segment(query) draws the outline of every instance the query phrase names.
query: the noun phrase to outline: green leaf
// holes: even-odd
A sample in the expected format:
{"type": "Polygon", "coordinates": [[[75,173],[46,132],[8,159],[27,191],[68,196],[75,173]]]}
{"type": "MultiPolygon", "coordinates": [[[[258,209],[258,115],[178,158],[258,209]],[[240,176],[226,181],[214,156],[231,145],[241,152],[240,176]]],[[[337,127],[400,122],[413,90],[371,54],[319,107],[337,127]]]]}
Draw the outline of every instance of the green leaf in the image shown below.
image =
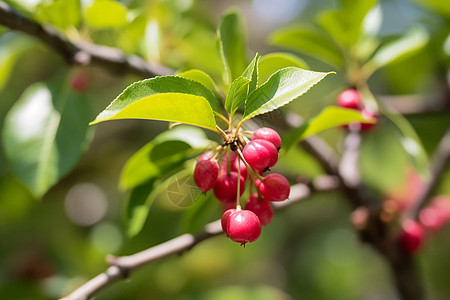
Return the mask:
{"type": "Polygon", "coordinates": [[[395,126],[391,123],[387,122],[382,122],[377,129],[364,137],[361,143],[359,164],[362,178],[369,185],[384,193],[396,189],[404,183],[405,169],[408,164],[408,160],[404,150],[401,145],[395,126]]]}
{"type": "Polygon", "coordinates": [[[97,117],[91,124],[95,124],[104,121],[116,119],[148,119],[178,122],[203,127],[208,129],[215,130],[216,125],[212,108],[219,109],[218,102],[210,90],[197,82],[176,76],[167,76],[165,77],[158,77],[137,82],[131,85],[127,88],[102,112],[97,117]]]}
{"type": "Polygon", "coordinates": [[[197,128],[188,126],[179,126],[158,135],[155,139],[148,143],[135,153],[127,162],[124,167],[121,175],[120,184],[122,188],[133,188],[146,182],[168,174],[181,167],[187,159],[191,158],[193,154],[195,154],[213,144],[206,136],[203,131],[197,128]]]}
{"type": "Polygon", "coordinates": [[[96,29],[101,29],[116,28],[121,27],[127,24],[127,9],[125,5],[117,1],[109,0],[95,0],[86,10],[85,14],[86,20],[90,26],[96,29]]]}
{"type": "Polygon", "coordinates": [[[309,67],[305,61],[295,55],[288,53],[284,53],[280,52],[278,53],[272,53],[262,56],[262,57],[259,63],[258,70],[258,85],[260,85],[267,81],[268,78],[275,72],[280,69],[288,67],[296,67],[304,69],[308,69],[309,67]]]}
{"type": "Polygon", "coordinates": [[[319,25],[323,28],[333,37],[334,41],[344,49],[352,47],[357,41],[361,35],[363,20],[367,14],[377,1],[377,0],[354,1],[352,0],[340,0],[341,8],[340,10],[333,10],[322,13],[319,17],[318,20],[319,25]]]}
{"type": "Polygon", "coordinates": [[[1,91],[10,78],[15,64],[22,54],[24,52],[32,45],[33,45],[33,41],[26,37],[18,35],[12,33],[8,33],[8,35],[4,35],[0,37],[0,45],[1,43],[0,52],[0,89],[1,91]]]}
{"type": "Polygon", "coordinates": [[[81,12],[80,10],[81,6],[79,0],[57,0],[48,4],[40,3],[38,7],[38,19],[42,22],[46,23],[50,23],[63,29],[65,29],[71,26],[77,27],[81,20],[81,12]]]}
{"type": "Polygon", "coordinates": [[[196,69],[192,69],[186,71],[179,74],[177,74],[177,76],[195,81],[201,84],[209,89],[213,92],[217,94],[221,94],[220,93],[214,81],[206,72],[196,69]]]}
{"type": "Polygon", "coordinates": [[[255,116],[272,111],[290,102],[308,91],[313,86],[330,73],[316,72],[306,70],[294,67],[289,67],[280,70],[273,74],[266,83],[256,89],[249,97],[246,103],[243,117],[243,121],[247,120],[255,116]]]}
{"type": "Polygon", "coordinates": [[[82,153],[86,148],[90,139],[92,131],[88,129],[87,125],[92,113],[90,109],[90,101],[86,97],[73,93],[61,92],[51,89],[41,82],[28,88],[7,114],[3,130],[3,143],[7,157],[15,173],[30,189],[35,196],[40,197],[75,165],[82,153]]]}
{"type": "Polygon", "coordinates": [[[374,55],[366,64],[363,68],[366,74],[366,76],[370,76],[376,70],[385,66],[402,60],[410,56],[415,53],[421,49],[428,43],[429,39],[429,35],[424,29],[416,27],[411,29],[403,36],[394,41],[393,41],[382,46],[378,49],[374,55]]]}
{"type": "Polygon", "coordinates": [[[219,41],[219,51],[225,68],[227,81],[228,84],[241,75],[247,66],[246,49],[247,51],[245,28],[241,14],[238,11],[232,10],[223,15],[218,27],[217,33],[219,41]]]}
{"type": "Polygon", "coordinates": [[[188,232],[197,232],[207,223],[207,219],[212,209],[217,209],[217,201],[214,200],[213,193],[208,193],[204,195],[200,193],[194,201],[192,206],[187,209],[183,214],[181,222],[182,227],[183,231],[188,232]]]}
{"type": "Polygon", "coordinates": [[[138,186],[132,190],[127,201],[126,210],[127,229],[126,227],[127,236],[131,238],[139,233],[144,225],[146,221],[148,214],[150,208],[152,204],[155,197],[149,197],[156,185],[156,180],[152,180],[144,184],[138,186]]]}
{"type": "Polygon", "coordinates": [[[253,92],[256,88],[258,84],[259,62],[261,57],[257,52],[254,58],[243,72],[242,77],[243,77],[251,81],[249,84],[248,93],[249,94],[253,92]]]}
{"type": "Polygon", "coordinates": [[[243,77],[239,77],[233,81],[229,89],[226,99],[225,104],[225,108],[230,115],[233,116],[236,110],[244,103],[247,98],[249,88],[250,80],[243,77]]]}
{"type": "Polygon", "coordinates": [[[166,200],[170,201],[176,206],[183,208],[193,204],[193,202],[198,201],[203,197],[206,197],[195,185],[193,181],[193,168],[185,169],[163,180],[151,180],[147,183],[136,187],[131,194],[127,206],[127,233],[129,237],[134,236],[139,233],[144,225],[151,207],[155,200],[159,196],[165,196],[166,200]]]}
{"type": "Polygon", "coordinates": [[[355,110],[332,106],[324,108],[316,117],[315,117],[307,121],[299,127],[294,129],[287,134],[283,141],[285,149],[289,149],[293,144],[310,136],[329,129],[340,126],[349,124],[349,123],[353,122],[376,123],[376,119],[369,120],[365,118],[360,112],[355,110]]]}
{"type": "Polygon", "coordinates": [[[343,59],[343,55],[341,51],[330,39],[327,35],[318,29],[311,26],[303,25],[290,28],[281,29],[270,36],[270,42],[275,45],[286,48],[290,50],[305,54],[339,69],[342,69],[344,64],[343,59]]]}
{"type": "Polygon", "coordinates": [[[420,175],[426,179],[430,178],[430,171],[428,168],[428,157],[420,139],[414,129],[408,121],[400,114],[392,113],[385,109],[383,109],[382,112],[393,125],[398,129],[397,133],[399,134],[401,143],[408,156],[409,159],[414,168],[418,171],[420,175]]]}
{"type": "Polygon", "coordinates": [[[448,20],[450,17],[450,5],[448,1],[436,0],[413,0],[413,1],[422,5],[438,14],[445,16],[448,20]]]}

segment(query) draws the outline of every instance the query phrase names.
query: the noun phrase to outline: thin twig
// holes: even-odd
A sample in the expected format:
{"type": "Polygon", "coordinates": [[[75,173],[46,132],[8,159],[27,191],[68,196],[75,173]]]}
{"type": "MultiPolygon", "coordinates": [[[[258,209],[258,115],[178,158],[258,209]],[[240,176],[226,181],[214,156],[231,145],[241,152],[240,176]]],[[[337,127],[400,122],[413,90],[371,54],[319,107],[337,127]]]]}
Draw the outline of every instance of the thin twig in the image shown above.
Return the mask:
{"type": "Polygon", "coordinates": [[[439,180],[447,165],[450,160],[450,127],[446,132],[444,136],[441,140],[435,153],[430,164],[430,169],[431,177],[429,182],[425,188],[421,195],[417,201],[412,211],[411,216],[413,219],[417,219],[422,208],[424,208],[428,202],[436,187],[439,182],[439,180]]]}
{"type": "Polygon", "coordinates": [[[103,46],[81,41],[76,43],[70,41],[50,26],[40,24],[21,15],[12,9],[9,5],[0,0],[0,24],[14,30],[20,31],[37,38],[64,58],[66,62],[72,65],[97,65],[109,70],[117,74],[134,74],[146,78],[163,75],[173,74],[174,71],[164,66],[154,63],[150,63],[137,56],[125,56],[120,49],[103,46]]]}

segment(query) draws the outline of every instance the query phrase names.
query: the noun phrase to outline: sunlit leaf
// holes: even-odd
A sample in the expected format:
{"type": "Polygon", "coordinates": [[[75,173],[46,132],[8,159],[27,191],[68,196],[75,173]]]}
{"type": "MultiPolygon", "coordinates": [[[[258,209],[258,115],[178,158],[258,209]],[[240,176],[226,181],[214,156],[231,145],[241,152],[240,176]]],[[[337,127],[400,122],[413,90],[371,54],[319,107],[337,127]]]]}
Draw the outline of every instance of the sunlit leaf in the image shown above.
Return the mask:
{"type": "Polygon", "coordinates": [[[7,157],[16,175],[28,186],[35,196],[40,197],[75,165],[81,154],[87,146],[91,135],[87,125],[92,114],[88,99],[75,93],[61,92],[49,87],[42,83],[38,83],[28,88],[7,114],[5,121],[3,135],[3,143],[7,157]]]}
{"type": "Polygon", "coordinates": [[[316,72],[306,70],[294,67],[289,67],[280,70],[273,74],[266,83],[257,88],[249,97],[246,103],[243,118],[244,121],[258,115],[272,111],[290,102],[308,91],[313,86],[330,73],[316,72]]]}
{"type": "Polygon", "coordinates": [[[38,17],[40,21],[46,23],[50,23],[63,29],[65,29],[70,26],[78,26],[81,20],[81,8],[79,0],[57,0],[50,3],[41,3],[38,7],[38,17]]]}
{"type": "Polygon", "coordinates": [[[230,86],[226,99],[225,108],[230,115],[233,115],[236,110],[244,103],[247,97],[250,81],[249,79],[243,77],[239,77],[234,80],[230,86]]]}
{"type": "MultiPolygon", "coordinates": [[[[242,76],[243,77],[249,80],[250,80],[248,91],[248,94],[250,94],[255,90],[258,85],[258,84],[259,62],[261,57],[257,52],[254,58],[246,68],[243,73],[242,76]]],[[[281,67],[277,69],[277,70],[281,68],[281,67]]]]}
{"type": "Polygon", "coordinates": [[[334,67],[339,68],[343,68],[343,60],[341,51],[330,39],[326,34],[311,26],[304,25],[282,29],[271,35],[270,40],[272,44],[289,49],[290,50],[310,56],[318,60],[325,62],[334,67]]]}
{"type": "Polygon", "coordinates": [[[201,70],[196,69],[191,69],[176,75],[180,77],[188,79],[201,83],[201,84],[217,94],[221,93],[219,92],[215,83],[213,79],[205,72],[201,70]]]}
{"type": "Polygon", "coordinates": [[[91,124],[116,119],[148,119],[178,122],[203,127],[208,129],[215,130],[216,125],[212,108],[218,109],[218,102],[212,92],[201,84],[197,82],[176,76],[167,76],[149,79],[137,82],[133,84],[126,89],[102,112],[97,117],[91,124]]]}
{"type": "Polygon", "coordinates": [[[364,67],[365,71],[368,77],[376,70],[385,66],[399,61],[408,57],[424,47],[428,43],[429,37],[427,33],[424,29],[418,28],[414,28],[409,31],[403,36],[396,40],[386,44],[381,47],[377,50],[375,54],[367,63],[364,67]]]}
{"type": "Polygon", "coordinates": [[[285,53],[279,52],[277,53],[272,53],[262,56],[261,60],[260,60],[258,68],[258,84],[260,85],[267,81],[268,78],[275,72],[280,69],[288,67],[296,67],[304,69],[308,69],[309,67],[307,63],[302,59],[290,53],[285,53]]]}
{"type": "Polygon", "coordinates": [[[331,106],[324,109],[320,114],[304,123],[304,124],[288,133],[283,140],[284,148],[289,149],[293,144],[310,136],[329,129],[332,128],[348,124],[352,122],[376,123],[376,119],[366,119],[359,111],[338,107],[331,106]]]}
{"type": "Polygon", "coordinates": [[[334,41],[344,49],[351,47],[360,38],[364,18],[377,1],[377,0],[354,1],[352,0],[340,0],[341,8],[337,10],[326,11],[319,15],[318,20],[318,24],[328,32],[333,37],[334,41]]]}
{"type": "Polygon", "coordinates": [[[232,10],[223,15],[218,27],[219,51],[225,68],[228,84],[241,75],[247,66],[246,51],[247,48],[246,41],[245,27],[243,23],[242,17],[238,11],[232,10]]]}
{"type": "Polygon", "coordinates": [[[116,28],[121,27],[127,24],[127,9],[125,5],[120,2],[111,0],[95,0],[90,6],[86,8],[85,14],[86,20],[90,26],[97,29],[116,28]]]}

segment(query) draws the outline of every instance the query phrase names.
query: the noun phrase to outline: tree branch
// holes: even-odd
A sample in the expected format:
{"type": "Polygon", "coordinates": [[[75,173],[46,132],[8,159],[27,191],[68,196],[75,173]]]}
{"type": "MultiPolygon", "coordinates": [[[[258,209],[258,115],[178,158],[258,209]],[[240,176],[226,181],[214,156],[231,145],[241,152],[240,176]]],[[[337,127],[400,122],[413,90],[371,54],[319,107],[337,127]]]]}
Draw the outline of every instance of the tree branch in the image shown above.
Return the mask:
{"type": "Polygon", "coordinates": [[[416,202],[415,206],[412,211],[411,217],[414,219],[417,219],[422,208],[426,206],[438,183],[441,176],[450,160],[450,126],[446,132],[444,136],[441,140],[435,153],[430,164],[430,168],[431,178],[429,182],[419,198],[416,202]]]}
{"type": "MultiPolygon", "coordinates": [[[[179,254],[189,250],[203,241],[223,233],[220,219],[206,225],[203,230],[195,234],[185,234],[163,243],[129,256],[114,257],[112,256],[107,257],[107,261],[110,265],[106,271],[93,278],[65,297],[59,300],[86,300],[100,290],[119,280],[127,278],[133,272],[137,269],[157,260],[164,258],[173,254],[179,254]]],[[[322,177],[309,184],[297,184],[292,186],[289,200],[274,204],[274,209],[278,211],[294,204],[308,197],[313,191],[322,192],[336,189],[338,185],[338,181],[330,177],[322,177]]]]}
{"type": "Polygon", "coordinates": [[[35,37],[51,48],[62,56],[68,64],[75,65],[97,65],[118,74],[133,74],[145,78],[163,75],[173,74],[173,70],[158,64],[150,63],[136,56],[125,56],[121,50],[114,48],[92,44],[87,42],[72,43],[51,27],[40,24],[21,15],[13,10],[9,5],[0,0],[0,24],[14,30],[20,31],[35,37]]]}

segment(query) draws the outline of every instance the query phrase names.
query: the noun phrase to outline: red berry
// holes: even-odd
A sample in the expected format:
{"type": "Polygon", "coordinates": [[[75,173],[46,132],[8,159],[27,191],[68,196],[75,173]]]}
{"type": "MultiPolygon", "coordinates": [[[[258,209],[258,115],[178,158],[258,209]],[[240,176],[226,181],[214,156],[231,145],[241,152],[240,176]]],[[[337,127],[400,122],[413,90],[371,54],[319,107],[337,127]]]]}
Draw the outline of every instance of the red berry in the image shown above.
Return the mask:
{"type": "MultiPolygon", "coordinates": [[[[362,109],[361,112],[364,118],[368,120],[375,119],[377,118],[375,114],[374,113],[369,111],[365,109],[362,109]]],[[[375,123],[361,123],[361,130],[363,131],[367,131],[371,129],[375,126],[375,123]]]]}
{"type": "Polygon", "coordinates": [[[271,201],[280,201],[284,200],[288,198],[290,193],[290,187],[289,183],[285,177],[280,174],[273,173],[266,176],[262,182],[259,187],[261,195],[264,199],[271,201]]]}
{"type": "Polygon", "coordinates": [[[270,142],[266,140],[258,139],[248,143],[243,150],[243,155],[247,163],[255,170],[262,171],[274,166],[278,159],[278,152],[275,146],[270,142]]]}
{"type": "Polygon", "coordinates": [[[261,184],[262,183],[260,179],[255,179],[254,183],[255,183],[256,186],[259,190],[259,187],[261,184]]]}
{"type": "MultiPolygon", "coordinates": [[[[240,175],[246,179],[247,177],[247,169],[244,162],[243,161],[239,159],[239,163],[235,153],[234,155],[230,155],[230,171],[233,172],[238,173],[238,164],[241,164],[240,165],[240,175]]],[[[228,166],[227,167],[228,162],[227,159],[224,159],[221,164],[221,174],[226,174],[228,166]]],[[[235,152],[230,152],[233,153],[235,152]]]]}
{"type": "Polygon", "coordinates": [[[278,133],[274,130],[270,128],[266,127],[261,127],[263,128],[260,128],[255,131],[254,132],[252,136],[252,140],[261,139],[266,140],[274,144],[278,151],[281,147],[281,139],[278,133]]]}
{"type": "Polygon", "coordinates": [[[217,161],[213,160],[202,160],[197,162],[194,173],[194,180],[196,184],[201,191],[205,192],[213,188],[215,185],[219,175],[219,167],[217,161]]]}
{"type": "MultiPolygon", "coordinates": [[[[214,187],[214,193],[217,198],[221,201],[226,202],[231,202],[236,201],[237,195],[237,183],[238,177],[237,173],[232,172],[230,175],[221,175],[218,179],[214,187]]],[[[245,186],[245,182],[244,178],[240,175],[240,195],[242,195],[244,191],[245,186]]]]}
{"type": "Polygon", "coordinates": [[[88,80],[86,76],[82,74],[77,74],[72,78],[70,83],[72,90],[80,92],[82,92],[88,89],[89,84],[88,80]]]}
{"type": "Polygon", "coordinates": [[[257,240],[261,233],[261,224],[257,216],[252,211],[246,210],[239,210],[230,214],[228,220],[227,229],[228,235],[230,239],[243,245],[244,245],[248,242],[252,242],[257,240]]]}
{"type": "Polygon", "coordinates": [[[406,220],[402,226],[402,230],[399,237],[401,244],[405,251],[412,254],[418,251],[423,244],[424,236],[424,232],[420,224],[412,220],[406,220]]]}
{"type": "Polygon", "coordinates": [[[360,95],[357,90],[353,89],[347,89],[340,93],[337,99],[337,103],[340,107],[352,109],[359,110],[362,105],[360,95]]]}
{"type": "Polygon", "coordinates": [[[258,194],[254,193],[250,198],[248,203],[247,203],[245,208],[255,213],[258,217],[261,223],[261,225],[266,225],[270,223],[273,217],[273,209],[269,201],[264,199],[258,199],[258,194]]]}
{"type": "Polygon", "coordinates": [[[213,156],[213,152],[211,151],[206,151],[208,152],[204,152],[199,158],[198,161],[207,160],[211,159],[213,156]]]}
{"type": "Polygon", "coordinates": [[[419,215],[419,219],[422,225],[426,228],[432,230],[439,230],[447,224],[450,220],[450,196],[438,196],[433,199],[430,205],[426,207],[421,210],[419,215]]]}
{"type": "Polygon", "coordinates": [[[236,209],[232,208],[227,210],[226,210],[223,215],[221,219],[221,225],[223,230],[226,235],[228,235],[228,232],[227,228],[229,220],[230,215],[236,211],[236,209]]]}

